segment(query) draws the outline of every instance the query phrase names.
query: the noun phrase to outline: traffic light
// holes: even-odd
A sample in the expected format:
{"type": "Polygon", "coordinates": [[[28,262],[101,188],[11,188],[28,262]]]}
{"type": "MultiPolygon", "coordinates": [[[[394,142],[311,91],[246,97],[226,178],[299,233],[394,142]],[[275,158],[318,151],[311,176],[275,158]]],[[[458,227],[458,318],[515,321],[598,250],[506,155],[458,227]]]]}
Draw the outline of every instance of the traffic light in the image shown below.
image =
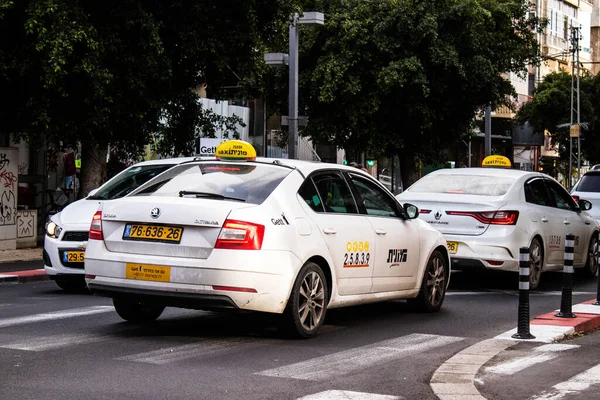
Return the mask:
{"type": "Polygon", "coordinates": [[[369,167],[373,167],[375,164],[375,160],[367,160],[367,164],[369,167]]]}

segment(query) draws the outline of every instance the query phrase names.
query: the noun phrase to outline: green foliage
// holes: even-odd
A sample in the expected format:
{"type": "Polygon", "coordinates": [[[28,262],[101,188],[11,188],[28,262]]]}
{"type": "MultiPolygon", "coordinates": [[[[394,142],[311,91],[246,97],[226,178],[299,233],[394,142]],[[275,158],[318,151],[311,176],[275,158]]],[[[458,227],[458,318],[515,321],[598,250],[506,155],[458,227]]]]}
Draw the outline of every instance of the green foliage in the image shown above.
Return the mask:
{"type": "MultiPolygon", "coordinates": [[[[532,101],[524,104],[517,114],[517,119],[522,122],[529,122],[536,131],[541,132],[547,130],[551,135],[553,142],[558,144],[560,158],[568,161],[569,153],[569,128],[571,121],[571,95],[572,75],[564,71],[557,73],[552,73],[546,76],[536,89],[532,101]]],[[[599,76],[593,77],[585,72],[580,75],[580,120],[584,126],[581,131],[582,140],[582,157],[593,163],[600,163],[600,104],[598,95],[600,94],[600,80],[599,76]]],[[[573,117],[576,124],[577,117],[574,112],[573,117]]]]}
{"type": "MultiPolygon", "coordinates": [[[[302,26],[300,34],[301,53],[300,64],[300,115],[308,115],[309,123],[303,132],[319,142],[330,143],[349,149],[368,150],[375,155],[400,153],[412,168],[416,156],[427,162],[436,161],[446,148],[468,132],[476,112],[487,103],[504,104],[508,95],[514,94],[514,89],[501,75],[511,72],[524,74],[526,65],[537,62],[538,46],[533,29],[539,26],[540,20],[525,17],[530,2],[521,0],[331,0],[320,3],[326,19],[325,25],[316,27],[302,26]]],[[[286,113],[285,91],[288,85],[281,81],[286,72],[271,70],[265,80],[267,99],[273,110],[286,113]]]]}

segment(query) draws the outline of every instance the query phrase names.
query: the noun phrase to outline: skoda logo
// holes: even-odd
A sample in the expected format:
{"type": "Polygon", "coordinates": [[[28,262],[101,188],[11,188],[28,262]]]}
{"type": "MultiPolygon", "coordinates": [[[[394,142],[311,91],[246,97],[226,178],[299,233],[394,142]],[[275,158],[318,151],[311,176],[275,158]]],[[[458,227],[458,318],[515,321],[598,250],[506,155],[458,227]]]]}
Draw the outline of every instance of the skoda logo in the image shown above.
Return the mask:
{"type": "Polygon", "coordinates": [[[435,214],[434,216],[436,220],[439,220],[442,216],[442,214],[440,210],[438,210],[435,214]]]}
{"type": "Polygon", "coordinates": [[[150,213],[151,217],[156,219],[157,218],[159,217],[161,212],[159,208],[156,207],[152,209],[150,213]]]}

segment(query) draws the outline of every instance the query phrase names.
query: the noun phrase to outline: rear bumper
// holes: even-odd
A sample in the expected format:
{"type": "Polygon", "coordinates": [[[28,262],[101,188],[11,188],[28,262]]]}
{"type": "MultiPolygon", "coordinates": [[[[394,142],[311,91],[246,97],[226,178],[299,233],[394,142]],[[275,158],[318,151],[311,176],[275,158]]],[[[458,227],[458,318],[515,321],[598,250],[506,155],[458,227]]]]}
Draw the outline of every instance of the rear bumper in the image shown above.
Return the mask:
{"type": "Polygon", "coordinates": [[[143,297],[149,301],[171,306],[196,309],[217,308],[232,308],[273,313],[282,313],[286,307],[291,289],[302,263],[292,252],[282,251],[250,251],[214,250],[208,259],[202,260],[106,252],[102,242],[91,240],[88,246],[85,263],[86,282],[92,292],[112,297],[119,296],[128,296],[143,297]],[[126,263],[148,264],[169,267],[169,282],[150,281],[126,278],[126,263]]]}

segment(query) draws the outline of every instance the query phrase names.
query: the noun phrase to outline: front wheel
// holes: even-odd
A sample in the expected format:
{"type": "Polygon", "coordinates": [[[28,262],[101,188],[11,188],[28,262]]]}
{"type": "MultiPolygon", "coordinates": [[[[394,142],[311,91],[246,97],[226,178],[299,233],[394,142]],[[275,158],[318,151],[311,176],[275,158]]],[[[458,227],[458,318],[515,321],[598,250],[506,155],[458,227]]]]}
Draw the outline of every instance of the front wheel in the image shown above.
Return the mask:
{"type": "Polygon", "coordinates": [[[134,299],[114,298],[113,303],[116,311],[121,318],[129,322],[136,323],[145,323],[154,321],[161,315],[165,308],[165,306],[145,303],[134,299]]]}
{"type": "Polygon", "coordinates": [[[429,260],[425,269],[420,291],[416,298],[412,299],[408,299],[408,304],[418,311],[425,312],[435,312],[439,311],[445,298],[446,288],[448,280],[448,268],[446,260],[440,251],[435,250],[429,260]]]}
{"type": "Polygon", "coordinates": [[[317,264],[311,262],[307,262],[300,271],[293,286],[286,308],[282,317],[282,322],[281,327],[284,333],[294,337],[305,338],[310,338],[316,336],[318,331],[324,322],[326,312],[327,302],[329,298],[327,285],[323,271],[317,264]]]}
{"type": "Polygon", "coordinates": [[[598,248],[599,243],[598,238],[595,234],[591,239],[589,245],[586,265],[581,269],[576,269],[581,275],[588,278],[593,277],[597,274],[598,270],[598,260],[597,258],[599,249],[598,248]]]}

